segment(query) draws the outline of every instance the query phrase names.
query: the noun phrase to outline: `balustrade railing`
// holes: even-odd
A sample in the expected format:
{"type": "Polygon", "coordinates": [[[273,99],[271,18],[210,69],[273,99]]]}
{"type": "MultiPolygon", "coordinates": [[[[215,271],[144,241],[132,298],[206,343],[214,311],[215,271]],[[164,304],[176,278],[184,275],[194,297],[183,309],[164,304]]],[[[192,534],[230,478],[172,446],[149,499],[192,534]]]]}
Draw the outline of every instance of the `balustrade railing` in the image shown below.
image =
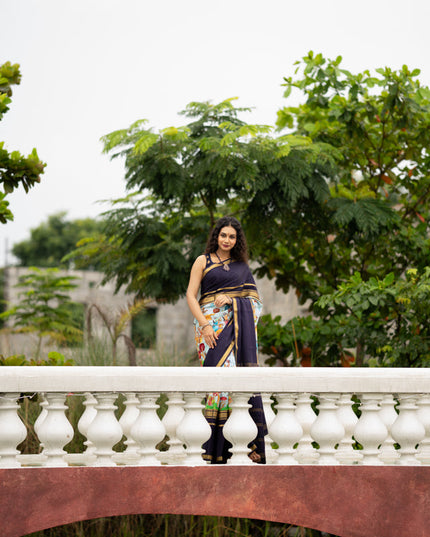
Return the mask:
{"type": "Polygon", "coordinates": [[[205,395],[211,392],[229,392],[232,412],[224,428],[225,437],[232,443],[230,464],[243,465],[253,464],[248,455],[247,445],[256,436],[256,427],[248,412],[248,399],[255,393],[261,393],[269,432],[266,438],[267,464],[290,465],[305,464],[430,465],[430,369],[348,368],[265,368],[132,367],[0,367],[0,467],[85,465],[92,466],[183,464],[192,466],[204,465],[202,444],[210,437],[210,428],[203,414],[205,395]],[[28,412],[29,402],[38,409],[33,423],[28,412]],[[71,418],[71,406],[83,410],[71,418]]]}

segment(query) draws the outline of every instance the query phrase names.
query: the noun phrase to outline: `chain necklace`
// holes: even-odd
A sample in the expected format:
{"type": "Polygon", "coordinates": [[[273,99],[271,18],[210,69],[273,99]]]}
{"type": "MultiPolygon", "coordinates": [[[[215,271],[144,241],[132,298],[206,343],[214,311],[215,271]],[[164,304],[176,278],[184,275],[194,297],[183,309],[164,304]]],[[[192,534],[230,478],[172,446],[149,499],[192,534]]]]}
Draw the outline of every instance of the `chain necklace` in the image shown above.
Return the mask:
{"type": "Polygon", "coordinates": [[[230,266],[229,268],[228,264],[224,264],[230,259],[231,259],[230,257],[226,259],[223,262],[220,258],[217,252],[215,252],[215,254],[219,261],[223,266],[223,270],[225,271],[229,271],[230,270],[230,266]]]}

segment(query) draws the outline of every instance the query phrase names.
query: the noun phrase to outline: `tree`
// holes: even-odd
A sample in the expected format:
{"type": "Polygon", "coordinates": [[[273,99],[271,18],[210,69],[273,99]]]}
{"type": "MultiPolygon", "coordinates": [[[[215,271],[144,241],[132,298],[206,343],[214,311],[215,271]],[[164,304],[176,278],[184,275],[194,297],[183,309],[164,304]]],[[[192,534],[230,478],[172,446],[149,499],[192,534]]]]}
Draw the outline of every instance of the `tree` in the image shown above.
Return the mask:
{"type": "MultiPolygon", "coordinates": [[[[125,156],[126,182],[130,195],[114,202],[112,210],[105,213],[104,237],[82,241],[79,249],[71,255],[78,263],[97,262],[106,274],[105,280],[116,279],[117,286],[126,285],[128,291],[160,300],[174,301],[185,292],[192,262],[202,251],[211,225],[222,214],[233,213],[246,222],[260,221],[265,212],[265,222],[270,226],[279,210],[291,210],[298,202],[321,203],[330,195],[324,176],[332,170],[333,162],[332,152],[325,143],[312,143],[308,137],[289,135],[271,136],[271,127],[247,124],[238,117],[249,109],[236,108],[231,99],[214,105],[209,103],[191,103],[182,114],[193,120],[185,126],[166,128],[157,133],[145,128],[145,122],[139,120],[128,129],[113,132],[103,138],[106,153],[116,151],[112,157],[125,156]]],[[[250,244],[252,250],[257,242],[264,240],[266,230],[262,229],[260,236],[254,235],[256,241],[250,244]]]]}
{"type": "Polygon", "coordinates": [[[83,334],[82,330],[83,318],[79,323],[73,316],[73,303],[70,298],[69,293],[76,286],[73,282],[76,278],[72,276],[64,276],[58,275],[58,269],[52,268],[43,270],[33,267],[30,272],[20,277],[17,286],[23,290],[19,294],[19,303],[1,314],[1,318],[13,320],[12,332],[36,334],[37,340],[35,355],[36,361],[40,356],[43,338],[47,338],[60,344],[73,343],[81,340],[83,334]]]}
{"type": "Polygon", "coordinates": [[[12,253],[18,260],[20,266],[55,267],[67,267],[67,263],[62,261],[65,255],[69,253],[75,248],[77,243],[84,237],[99,233],[102,228],[102,223],[96,220],[89,218],[70,220],[66,219],[66,212],[59,212],[48,217],[47,221],[42,223],[37,227],[30,230],[30,239],[15,243],[12,249],[12,253]]]}
{"type": "MultiPolygon", "coordinates": [[[[333,329],[324,349],[314,355],[314,363],[321,364],[332,351],[331,364],[339,360],[348,346],[356,348],[357,363],[361,365],[365,356],[376,352],[375,345],[369,344],[373,312],[364,308],[359,330],[354,328],[357,318],[351,315],[351,309],[333,298],[330,309],[319,309],[317,300],[323,295],[333,293],[357,272],[363,282],[392,273],[396,282],[408,268],[415,268],[421,273],[429,263],[429,249],[430,135],[430,90],[418,83],[419,70],[410,71],[405,65],[398,73],[389,68],[377,69],[375,76],[367,72],[354,74],[340,67],[341,57],[333,61],[327,60],[320,54],[309,53],[298,65],[295,78],[285,78],[286,98],[294,90],[298,90],[306,96],[304,102],[297,106],[283,108],[278,114],[278,127],[293,129],[294,134],[308,136],[314,141],[328,143],[341,153],[336,176],[330,177],[330,198],[314,210],[308,205],[289,214],[278,215],[280,226],[275,226],[258,251],[261,264],[259,274],[273,275],[281,289],[296,288],[302,302],[309,300],[311,310],[323,318],[325,330],[333,329]]],[[[385,324],[378,336],[390,339],[385,324]]],[[[403,359],[391,365],[406,365],[403,359]]],[[[273,321],[266,319],[268,329],[273,321]]],[[[264,325],[261,334],[264,341],[264,325]]]]}
{"type": "MultiPolygon", "coordinates": [[[[16,150],[9,153],[5,147],[5,143],[0,141],[0,182],[3,186],[4,192],[0,192],[0,222],[4,224],[9,220],[13,220],[13,215],[8,207],[9,203],[6,198],[7,194],[12,192],[19,187],[23,187],[26,192],[37,183],[40,182],[40,176],[44,170],[45,164],[41,162],[35,149],[26,157],[22,155],[16,150]]],[[[11,102],[12,86],[21,83],[21,75],[18,64],[13,64],[6,62],[0,66],[0,121],[8,110],[11,102]]]]}

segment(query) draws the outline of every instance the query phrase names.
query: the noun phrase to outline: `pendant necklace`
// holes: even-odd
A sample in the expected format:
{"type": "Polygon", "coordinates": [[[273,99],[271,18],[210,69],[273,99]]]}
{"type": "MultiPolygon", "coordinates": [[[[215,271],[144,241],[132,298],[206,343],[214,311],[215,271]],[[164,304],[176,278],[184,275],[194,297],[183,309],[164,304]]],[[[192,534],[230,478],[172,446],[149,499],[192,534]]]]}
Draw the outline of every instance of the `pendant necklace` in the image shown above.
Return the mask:
{"type": "Polygon", "coordinates": [[[223,266],[223,270],[225,271],[229,271],[230,270],[230,266],[229,268],[228,263],[227,265],[224,263],[230,259],[230,257],[226,259],[223,262],[220,258],[217,252],[215,252],[215,254],[219,261],[223,266]]]}

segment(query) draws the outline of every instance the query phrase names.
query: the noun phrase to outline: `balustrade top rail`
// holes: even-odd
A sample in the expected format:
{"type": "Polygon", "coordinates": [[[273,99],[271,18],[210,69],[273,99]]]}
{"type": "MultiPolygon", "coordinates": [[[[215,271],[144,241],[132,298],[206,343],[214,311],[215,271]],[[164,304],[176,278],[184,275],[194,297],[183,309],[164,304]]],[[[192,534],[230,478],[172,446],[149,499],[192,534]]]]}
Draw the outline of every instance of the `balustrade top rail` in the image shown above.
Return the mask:
{"type": "Polygon", "coordinates": [[[430,369],[406,368],[298,368],[270,367],[228,368],[176,367],[82,367],[74,366],[68,367],[42,366],[18,367],[0,367],[0,392],[57,392],[61,393],[106,392],[200,392],[227,391],[285,393],[389,393],[430,393],[430,369]]]}

